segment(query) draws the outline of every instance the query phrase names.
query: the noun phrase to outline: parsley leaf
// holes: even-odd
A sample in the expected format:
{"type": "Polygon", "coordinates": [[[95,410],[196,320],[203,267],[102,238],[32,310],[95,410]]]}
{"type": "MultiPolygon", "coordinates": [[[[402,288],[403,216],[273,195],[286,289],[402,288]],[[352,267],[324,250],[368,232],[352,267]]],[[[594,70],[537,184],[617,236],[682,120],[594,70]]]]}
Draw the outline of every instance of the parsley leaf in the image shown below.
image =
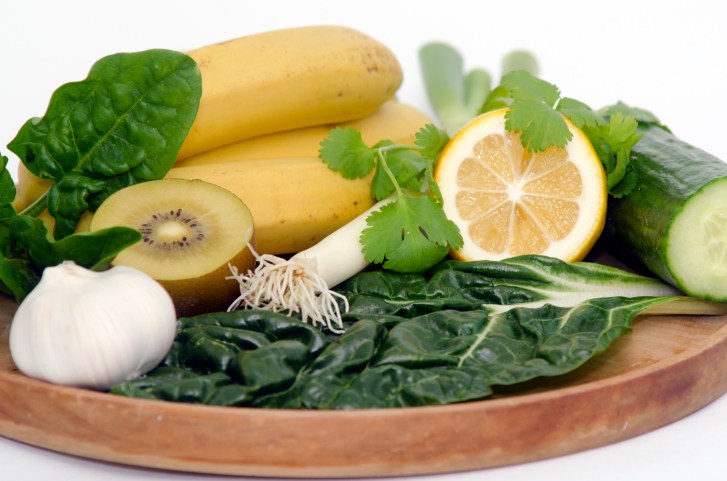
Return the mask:
{"type": "Polygon", "coordinates": [[[457,248],[461,247],[463,240],[456,225],[446,218],[441,203],[441,195],[433,177],[433,168],[439,153],[449,140],[448,134],[431,124],[427,124],[416,133],[414,145],[396,144],[389,140],[383,140],[371,147],[365,145],[359,132],[352,128],[334,128],[320,145],[319,156],[328,167],[348,178],[362,177],[374,171],[371,186],[372,197],[377,201],[392,197],[394,199],[366,218],[368,226],[361,234],[362,253],[368,262],[382,264],[385,268],[401,272],[420,272],[429,268],[446,256],[450,247],[457,248]]]}
{"type": "Polygon", "coordinates": [[[384,268],[400,272],[420,272],[423,266],[432,266],[447,255],[450,243],[460,248],[463,241],[455,224],[447,219],[441,207],[431,196],[401,196],[385,205],[379,210],[372,213],[367,220],[368,227],[362,232],[361,241],[364,246],[363,253],[368,262],[383,263],[384,268]]]}

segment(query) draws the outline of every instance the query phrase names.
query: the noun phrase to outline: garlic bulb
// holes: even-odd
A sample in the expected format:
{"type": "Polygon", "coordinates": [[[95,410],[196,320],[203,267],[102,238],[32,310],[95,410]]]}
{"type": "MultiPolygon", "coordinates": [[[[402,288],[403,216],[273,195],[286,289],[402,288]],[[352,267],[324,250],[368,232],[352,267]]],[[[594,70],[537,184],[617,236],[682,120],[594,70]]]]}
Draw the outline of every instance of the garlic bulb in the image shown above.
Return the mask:
{"type": "Polygon", "coordinates": [[[163,358],[171,347],[176,332],[176,314],[171,298],[162,286],[146,274],[125,266],[118,266],[102,272],[94,272],[70,262],[65,262],[57,266],[46,268],[39,283],[20,305],[11,324],[9,344],[12,358],[18,369],[27,376],[59,384],[103,390],[125,380],[133,379],[155,367],[163,358]]]}

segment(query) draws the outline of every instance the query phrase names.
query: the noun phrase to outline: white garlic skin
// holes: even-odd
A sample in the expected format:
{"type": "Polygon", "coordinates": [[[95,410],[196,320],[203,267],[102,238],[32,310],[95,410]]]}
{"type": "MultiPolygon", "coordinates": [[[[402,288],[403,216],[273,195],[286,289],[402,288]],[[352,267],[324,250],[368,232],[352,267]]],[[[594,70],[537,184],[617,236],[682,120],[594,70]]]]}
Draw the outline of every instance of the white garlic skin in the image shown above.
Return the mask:
{"type": "Polygon", "coordinates": [[[141,271],[124,266],[117,266],[102,272],[95,272],[65,261],[58,266],[46,268],[38,285],[21,303],[11,323],[9,345],[12,358],[19,370],[27,376],[58,384],[101,390],[105,390],[118,383],[136,378],[154,368],[166,355],[174,340],[176,328],[176,313],[171,297],[160,284],[141,271]]]}

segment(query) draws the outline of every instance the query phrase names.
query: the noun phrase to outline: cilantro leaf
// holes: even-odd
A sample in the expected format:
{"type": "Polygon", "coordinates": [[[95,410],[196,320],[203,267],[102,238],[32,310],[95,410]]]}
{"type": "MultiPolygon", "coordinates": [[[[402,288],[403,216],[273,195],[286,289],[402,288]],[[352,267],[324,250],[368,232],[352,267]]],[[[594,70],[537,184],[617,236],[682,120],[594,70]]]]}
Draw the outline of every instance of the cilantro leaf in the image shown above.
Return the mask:
{"type": "Polygon", "coordinates": [[[639,125],[655,125],[669,131],[668,127],[662,124],[658,118],[651,112],[647,110],[630,106],[620,101],[613,105],[605,107],[598,112],[606,117],[610,117],[620,112],[624,117],[632,117],[637,121],[639,125]]]}
{"type": "Polygon", "coordinates": [[[567,124],[561,115],[544,102],[527,99],[518,99],[513,102],[511,109],[506,112],[505,117],[506,121],[505,125],[506,129],[513,132],[520,133],[522,145],[531,152],[541,152],[552,146],[563,147],[571,140],[572,134],[567,124]]]}
{"type": "Polygon", "coordinates": [[[479,113],[489,112],[490,111],[510,107],[513,99],[508,89],[502,85],[499,85],[491,90],[488,94],[482,106],[479,111],[479,113]]]}
{"type": "Polygon", "coordinates": [[[506,130],[520,134],[522,146],[533,152],[543,151],[550,147],[564,147],[573,137],[563,116],[571,117],[575,125],[594,125],[598,123],[598,117],[586,104],[567,98],[561,99],[558,87],[537,77],[524,70],[514,70],[503,75],[500,85],[491,91],[482,108],[483,112],[502,107],[509,107],[506,117],[506,130]]]}
{"type": "Polygon", "coordinates": [[[417,152],[409,149],[398,149],[393,146],[389,149],[381,148],[379,152],[378,163],[385,163],[388,169],[377,168],[373,177],[371,187],[372,197],[377,201],[385,199],[395,193],[397,186],[419,192],[422,186],[422,176],[430,162],[417,152]],[[393,174],[393,180],[389,174],[393,174]]]}
{"type": "Polygon", "coordinates": [[[443,131],[439,129],[433,124],[427,124],[415,134],[415,144],[422,156],[428,159],[436,159],[443,148],[449,141],[449,136],[443,131]]]}
{"type": "Polygon", "coordinates": [[[539,78],[523,70],[515,70],[507,73],[501,78],[501,83],[510,93],[513,99],[537,101],[542,102],[553,108],[560,97],[560,92],[557,86],[539,78]]]}
{"type": "Polygon", "coordinates": [[[400,272],[420,272],[430,267],[447,255],[450,246],[456,248],[461,247],[463,240],[455,224],[447,219],[440,205],[430,196],[399,196],[397,199],[381,207],[381,209],[372,213],[367,220],[368,227],[362,232],[361,241],[365,258],[370,262],[383,263],[383,267],[400,272]]]}
{"type": "Polygon", "coordinates": [[[414,145],[400,145],[384,139],[370,148],[364,144],[359,133],[351,129],[333,129],[321,145],[319,155],[329,167],[352,179],[357,165],[364,164],[374,170],[371,186],[372,197],[377,201],[393,196],[393,200],[368,216],[366,220],[368,225],[361,234],[362,253],[368,262],[382,264],[384,268],[401,272],[419,272],[431,267],[448,254],[450,247],[457,248],[461,247],[463,240],[456,225],[447,218],[441,204],[441,194],[433,177],[434,165],[439,154],[449,140],[448,134],[431,124],[426,124],[416,133],[414,145]]]}
{"type": "Polygon", "coordinates": [[[608,123],[599,125],[594,128],[583,128],[603,165],[607,180],[607,185],[610,195],[617,198],[627,195],[632,191],[636,184],[637,174],[630,166],[631,149],[642,137],[638,130],[638,121],[633,117],[624,115],[620,110],[609,117],[608,123]]]}
{"type": "Polygon", "coordinates": [[[576,126],[580,128],[589,127],[596,127],[605,123],[605,121],[602,116],[593,111],[587,104],[571,98],[564,97],[557,103],[556,110],[561,113],[571,121],[576,126]]]}
{"type": "Polygon", "coordinates": [[[374,168],[376,164],[375,158],[377,149],[370,148],[364,143],[360,132],[353,127],[336,127],[330,131],[328,135],[321,143],[321,147],[319,151],[319,156],[328,167],[344,176],[344,178],[351,179],[361,178],[369,174],[374,168]]]}
{"type": "Polygon", "coordinates": [[[630,150],[643,136],[638,131],[638,122],[632,117],[626,116],[620,113],[617,113],[610,117],[608,123],[602,131],[605,139],[612,148],[616,151],[630,150]]]}
{"type": "Polygon", "coordinates": [[[631,193],[635,189],[638,179],[638,175],[629,164],[623,177],[614,186],[609,189],[609,194],[615,199],[621,198],[631,193]]]}

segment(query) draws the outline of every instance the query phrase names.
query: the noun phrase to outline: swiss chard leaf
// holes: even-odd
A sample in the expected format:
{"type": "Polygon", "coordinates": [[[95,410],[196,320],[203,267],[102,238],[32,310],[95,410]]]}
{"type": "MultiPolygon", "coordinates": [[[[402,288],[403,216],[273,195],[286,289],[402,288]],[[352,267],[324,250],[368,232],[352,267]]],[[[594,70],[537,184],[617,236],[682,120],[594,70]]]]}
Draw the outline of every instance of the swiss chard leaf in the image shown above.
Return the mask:
{"type": "Polygon", "coordinates": [[[659,282],[611,268],[585,263],[571,265],[545,257],[526,256],[501,262],[443,262],[427,274],[403,274],[377,269],[359,274],[337,288],[351,303],[345,318],[349,328],[341,337],[325,336],[316,329],[280,314],[266,311],[238,311],[181,319],[176,343],[163,365],[140,380],[123,383],[111,390],[116,394],[174,401],[273,408],[350,409],[445,404],[484,398],[491,394],[494,386],[515,384],[541,376],[554,376],[569,372],[606,349],[614,340],[631,329],[631,320],[646,309],[670,300],[675,291],[659,282]]]}
{"type": "Polygon", "coordinates": [[[201,77],[195,61],[184,53],[167,50],[156,49],[141,52],[116,54],[105,57],[94,64],[85,80],[63,85],[54,92],[43,118],[28,120],[8,146],[35,176],[55,181],[48,205],[49,212],[56,218],[56,238],[72,233],[81,215],[88,209],[93,210],[114,191],[134,183],[162,178],[171,167],[196,115],[201,94],[201,77]]]}

